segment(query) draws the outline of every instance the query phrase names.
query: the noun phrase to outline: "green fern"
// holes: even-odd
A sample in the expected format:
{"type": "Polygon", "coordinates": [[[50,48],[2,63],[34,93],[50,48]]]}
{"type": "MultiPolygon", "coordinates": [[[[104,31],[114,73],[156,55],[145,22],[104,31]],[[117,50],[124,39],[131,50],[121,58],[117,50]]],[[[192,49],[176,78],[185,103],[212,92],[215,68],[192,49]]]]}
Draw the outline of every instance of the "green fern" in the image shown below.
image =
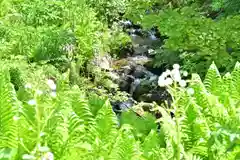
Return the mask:
{"type": "Polygon", "coordinates": [[[215,64],[216,63],[212,63],[209,69],[208,70],[208,71],[204,80],[204,84],[207,90],[211,93],[218,95],[221,91],[219,83],[220,84],[222,84],[222,82],[220,74],[215,64]]]}
{"type": "Polygon", "coordinates": [[[203,108],[204,109],[208,108],[210,104],[209,104],[207,96],[208,96],[208,92],[205,87],[199,75],[195,74],[192,74],[192,84],[191,82],[190,87],[194,89],[194,95],[193,95],[195,99],[196,104],[203,108]]]}
{"type": "Polygon", "coordinates": [[[19,115],[17,114],[18,110],[18,104],[15,92],[13,86],[10,82],[10,76],[8,71],[5,67],[0,70],[0,148],[9,148],[7,147],[13,148],[17,147],[18,142],[17,137],[18,139],[18,130],[16,121],[14,121],[14,118],[18,118],[19,115]]]}
{"type": "Polygon", "coordinates": [[[94,149],[93,154],[98,157],[102,157],[101,156],[105,157],[108,155],[109,151],[110,150],[114,149],[112,148],[115,141],[115,137],[117,136],[117,118],[112,109],[110,106],[110,102],[108,101],[106,101],[104,105],[102,107],[97,113],[96,117],[95,118],[95,124],[91,126],[90,127],[90,128],[87,141],[92,143],[91,144],[93,145],[94,149]]]}
{"type": "Polygon", "coordinates": [[[140,147],[138,143],[136,141],[132,133],[131,128],[129,125],[124,125],[121,129],[116,139],[115,140],[115,145],[112,147],[116,149],[111,150],[111,152],[109,156],[109,160],[130,160],[141,159],[140,156],[141,155],[140,151],[140,147]]]}
{"type": "Polygon", "coordinates": [[[231,87],[232,91],[229,93],[231,93],[231,97],[236,98],[234,99],[240,100],[239,96],[240,98],[240,63],[238,62],[237,62],[233,71],[231,74],[232,80],[232,89],[231,87]]]}
{"type": "Polygon", "coordinates": [[[143,154],[142,156],[147,159],[152,160],[156,160],[160,159],[161,155],[162,154],[157,152],[160,151],[160,145],[158,144],[161,144],[163,140],[158,134],[160,134],[155,131],[156,130],[151,130],[148,135],[144,140],[144,142],[140,145],[143,147],[141,147],[143,154]]]}
{"type": "Polygon", "coordinates": [[[147,113],[143,116],[141,117],[137,116],[135,112],[131,111],[129,111],[121,114],[120,123],[121,125],[128,124],[132,126],[133,128],[134,136],[138,139],[142,141],[144,140],[146,136],[150,133],[151,130],[156,130],[157,128],[157,124],[155,122],[155,117],[149,113],[147,113]]]}

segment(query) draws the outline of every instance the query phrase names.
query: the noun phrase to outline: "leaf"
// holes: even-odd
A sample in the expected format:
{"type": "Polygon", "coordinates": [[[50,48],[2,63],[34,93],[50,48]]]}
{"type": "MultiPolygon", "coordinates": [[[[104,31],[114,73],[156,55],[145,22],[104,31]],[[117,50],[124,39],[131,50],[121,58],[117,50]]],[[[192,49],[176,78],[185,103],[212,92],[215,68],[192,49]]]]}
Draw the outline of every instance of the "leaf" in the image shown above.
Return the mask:
{"type": "Polygon", "coordinates": [[[213,62],[208,70],[208,71],[205,78],[204,83],[205,86],[207,90],[211,93],[218,95],[221,93],[220,88],[221,90],[220,84],[222,84],[222,82],[220,74],[214,62],[213,62]]]}
{"type": "Polygon", "coordinates": [[[12,84],[10,82],[10,78],[8,70],[6,68],[2,68],[1,70],[0,68],[0,148],[3,147],[13,147],[13,148],[17,146],[17,140],[16,142],[18,128],[17,130],[16,122],[13,120],[14,116],[18,116],[17,113],[18,106],[17,105],[17,100],[15,91],[12,84]]]}
{"type": "Polygon", "coordinates": [[[2,148],[4,149],[0,149],[0,159],[3,160],[10,160],[14,159],[17,153],[17,149],[7,148],[2,148]]]}

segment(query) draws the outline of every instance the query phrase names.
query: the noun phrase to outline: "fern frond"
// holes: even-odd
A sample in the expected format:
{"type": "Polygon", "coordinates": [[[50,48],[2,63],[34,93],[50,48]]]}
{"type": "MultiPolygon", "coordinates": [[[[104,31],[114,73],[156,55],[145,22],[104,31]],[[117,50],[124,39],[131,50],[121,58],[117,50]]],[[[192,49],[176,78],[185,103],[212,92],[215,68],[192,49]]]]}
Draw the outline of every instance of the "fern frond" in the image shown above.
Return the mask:
{"type": "Polygon", "coordinates": [[[113,148],[114,148],[111,152],[109,156],[109,160],[134,160],[138,159],[140,160],[140,157],[141,155],[139,143],[136,142],[131,130],[131,126],[130,128],[129,125],[125,125],[120,129],[119,134],[116,139],[113,148]]]}
{"type": "Polygon", "coordinates": [[[12,148],[17,147],[17,140],[18,136],[16,123],[13,118],[15,117],[13,116],[20,116],[16,114],[18,109],[17,102],[18,101],[16,97],[15,91],[12,84],[10,82],[10,77],[9,73],[7,69],[1,69],[0,72],[0,148],[4,147],[8,147],[12,148]]]}
{"type": "Polygon", "coordinates": [[[136,113],[130,110],[131,111],[124,112],[121,114],[120,123],[121,125],[128,124],[132,126],[133,128],[134,136],[139,139],[142,140],[144,140],[147,135],[148,135],[151,130],[156,130],[157,128],[157,124],[155,123],[156,119],[153,115],[149,113],[145,113],[145,115],[141,117],[137,116],[136,113]]]}
{"type": "Polygon", "coordinates": [[[191,156],[197,157],[201,159],[202,157],[202,159],[206,159],[208,156],[208,150],[207,145],[203,145],[199,144],[201,145],[197,144],[199,145],[192,146],[192,148],[187,152],[190,153],[191,156]]]}
{"type": "Polygon", "coordinates": [[[107,157],[109,152],[111,151],[117,135],[117,118],[114,112],[113,111],[109,101],[107,99],[104,104],[100,103],[102,105],[101,107],[96,114],[96,116],[93,122],[85,127],[85,133],[83,139],[84,142],[92,146],[92,150],[89,154],[90,157],[95,157],[94,159],[101,157],[107,157]]]}
{"type": "Polygon", "coordinates": [[[144,141],[141,145],[141,147],[143,154],[142,156],[147,159],[156,160],[160,159],[161,155],[162,154],[157,151],[160,151],[160,144],[162,143],[160,138],[158,134],[155,130],[151,130],[147,137],[146,137],[144,141]]]}
{"type": "Polygon", "coordinates": [[[204,84],[207,90],[211,93],[218,95],[220,92],[221,94],[220,85],[221,83],[222,85],[222,82],[220,74],[214,62],[210,65],[210,67],[207,72],[204,82],[204,84]]]}
{"type": "Polygon", "coordinates": [[[199,116],[200,120],[201,119],[197,109],[194,105],[195,104],[190,104],[186,107],[186,111],[181,122],[181,132],[184,134],[182,139],[183,141],[185,150],[187,151],[192,148],[199,139],[204,137],[205,136],[204,133],[201,128],[202,127],[197,121],[199,116]]]}
{"type": "Polygon", "coordinates": [[[88,105],[88,101],[84,99],[86,98],[80,94],[82,93],[78,93],[79,91],[77,93],[73,93],[71,94],[70,92],[69,96],[71,96],[70,102],[71,101],[72,108],[77,115],[78,115],[80,119],[84,120],[84,122],[87,126],[89,123],[89,125],[94,123],[94,117],[91,111],[89,106],[88,105]]]}
{"type": "Polygon", "coordinates": [[[203,160],[201,157],[193,154],[187,154],[186,156],[185,154],[185,159],[188,160],[203,160]]]}
{"type": "Polygon", "coordinates": [[[68,116],[64,115],[62,115],[51,120],[52,121],[58,121],[58,122],[54,124],[57,125],[53,130],[50,130],[47,140],[48,144],[49,142],[49,147],[54,151],[55,155],[57,155],[58,158],[65,156],[71,149],[75,148],[75,146],[79,145],[82,141],[84,134],[83,134],[85,130],[84,129],[83,120],[81,120],[74,112],[70,113],[69,111],[68,116]]]}
{"type": "Polygon", "coordinates": [[[208,108],[209,106],[208,100],[207,98],[208,94],[207,96],[207,91],[202,81],[201,80],[200,76],[196,74],[192,74],[192,82],[190,86],[190,87],[194,89],[194,93],[193,96],[195,99],[196,104],[197,104],[203,108],[204,109],[208,108]]]}
{"type": "Polygon", "coordinates": [[[98,112],[95,119],[96,123],[95,130],[94,128],[95,132],[96,133],[92,133],[92,135],[95,135],[95,138],[99,138],[103,144],[108,144],[109,146],[109,147],[114,143],[116,135],[117,135],[117,124],[118,124],[116,115],[115,114],[113,111],[109,101],[107,100],[103,106],[98,112]]]}
{"type": "Polygon", "coordinates": [[[236,98],[234,99],[240,100],[240,63],[238,62],[237,62],[234,69],[231,74],[232,78],[232,88],[231,97],[236,98]]]}

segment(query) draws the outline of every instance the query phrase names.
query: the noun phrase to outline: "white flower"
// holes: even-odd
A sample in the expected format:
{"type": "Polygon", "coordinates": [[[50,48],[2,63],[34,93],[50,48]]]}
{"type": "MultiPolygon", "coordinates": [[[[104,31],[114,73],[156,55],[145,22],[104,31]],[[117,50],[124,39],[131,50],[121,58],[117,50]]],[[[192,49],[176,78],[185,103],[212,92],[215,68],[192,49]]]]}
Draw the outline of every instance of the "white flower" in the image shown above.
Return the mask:
{"type": "Polygon", "coordinates": [[[164,87],[165,85],[165,78],[161,76],[160,76],[158,80],[158,84],[160,87],[164,87]]]}
{"type": "Polygon", "coordinates": [[[171,75],[171,71],[168,69],[165,71],[167,75],[171,75]]]}
{"type": "Polygon", "coordinates": [[[188,76],[188,72],[187,71],[183,71],[183,76],[186,77],[188,76]]]}
{"type": "Polygon", "coordinates": [[[46,134],[44,132],[40,132],[40,137],[44,136],[46,134]]]}
{"type": "Polygon", "coordinates": [[[154,52],[154,50],[153,49],[149,49],[148,52],[150,54],[154,52]]]}
{"type": "Polygon", "coordinates": [[[205,141],[204,138],[200,138],[199,141],[201,143],[203,143],[205,141]]]}
{"type": "Polygon", "coordinates": [[[39,151],[42,152],[48,152],[49,151],[49,147],[45,146],[39,146],[39,151]]]}
{"type": "Polygon", "coordinates": [[[27,83],[27,85],[26,83],[24,87],[27,89],[31,89],[32,87],[33,86],[29,83],[27,83]]]}
{"type": "Polygon", "coordinates": [[[38,90],[36,91],[37,95],[42,95],[44,93],[40,90],[38,90]]]}
{"type": "Polygon", "coordinates": [[[41,160],[54,160],[54,156],[53,153],[49,152],[47,152],[42,158],[41,156],[41,160]]]}
{"type": "Polygon", "coordinates": [[[22,159],[27,160],[32,160],[36,159],[36,157],[32,155],[24,154],[22,157],[22,159]]]}
{"type": "Polygon", "coordinates": [[[47,83],[51,90],[56,90],[56,85],[53,80],[49,79],[47,82],[47,83]]]}
{"type": "Polygon", "coordinates": [[[51,92],[50,95],[51,97],[55,98],[57,96],[56,92],[51,92]]]}
{"type": "Polygon", "coordinates": [[[179,82],[181,81],[181,75],[179,70],[178,69],[174,69],[171,71],[171,75],[174,81],[179,82]]]}
{"type": "Polygon", "coordinates": [[[175,69],[179,69],[180,67],[180,65],[178,64],[174,64],[173,67],[175,69]]]}
{"type": "Polygon", "coordinates": [[[193,95],[194,93],[194,89],[193,88],[189,88],[188,87],[187,92],[189,95],[193,95]]]}
{"type": "Polygon", "coordinates": [[[163,72],[161,76],[165,78],[169,75],[167,72],[163,72]]]}
{"type": "Polygon", "coordinates": [[[13,118],[14,121],[18,121],[20,118],[21,117],[15,116],[13,118]]]}
{"type": "Polygon", "coordinates": [[[180,79],[179,84],[181,87],[185,87],[187,84],[185,80],[181,80],[180,79]]]}
{"type": "Polygon", "coordinates": [[[36,101],[33,99],[31,100],[30,101],[29,99],[28,104],[34,106],[32,105],[36,105],[36,101]]]}
{"type": "Polygon", "coordinates": [[[165,85],[171,85],[173,82],[174,81],[170,78],[167,78],[165,81],[165,85]]]}

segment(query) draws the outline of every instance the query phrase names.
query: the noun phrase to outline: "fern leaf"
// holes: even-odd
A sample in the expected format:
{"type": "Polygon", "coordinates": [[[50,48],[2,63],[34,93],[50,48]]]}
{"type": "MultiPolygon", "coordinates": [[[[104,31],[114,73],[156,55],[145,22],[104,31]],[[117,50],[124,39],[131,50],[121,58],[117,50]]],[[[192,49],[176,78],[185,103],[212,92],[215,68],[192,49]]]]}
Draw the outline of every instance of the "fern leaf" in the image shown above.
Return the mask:
{"type": "Polygon", "coordinates": [[[155,118],[152,114],[148,113],[147,113],[142,117],[137,116],[133,111],[127,111],[129,112],[124,112],[121,114],[121,118],[120,121],[121,125],[125,124],[129,124],[130,125],[134,128],[133,131],[136,138],[144,139],[149,133],[152,129],[155,130],[157,129],[157,124],[155,123],[156,119],[155,118]]]}
{"type": "Polygon", "coordinates": [[[193,74],[192,77],[192,82],[190,87],[194,89],[194,93],[193,96],[195,99],[196,104],[197,104],[203,108],[204,109],[205,109],[209,107],[208,98],[207,100],[208,93],[202,81],[201,80],[199,75],[195,74],[193,74]]]}
{"type": "Polygon", "coordinates": [[[8,70],[4,69],[1,69],[0,72],[0,148],[5,147],[13,147],[13,148],[17,146],[17,139],[16,141],[17,135],[17,129],[16,122],[14,122],[14,117],[17,112],[17,100],[15,92],[13,86],[10,82],[10,78],[8,70]]]}
{"type": "Polygon", "coordinates": [[[54,152],[57,157],[60,158],[66,155],[67,153],[81,142],[83,138],[84,132],[83,120],[82,120],[73,112],[71,113],[67,113],[69,114],[68,116],[64,115],[57,117],[51,120],[54,121],[58,120],[58,122],[53,130],[50,131],[52,132],[48,132],[48,141],[49,145],[54,152]]]}
{"type": "Polygon", "coordinates": [[[109,158],[109,160],[133,160],[140,159],[141,154],[140,151],[139,145],[135,140],[135,139],[129,126],[128,125],[124,125],[119,132],[119,134],[116,139],[113,148],[115,149],[111,150],[111,152],[109,158]]]}
{"type": "Polygon", "coordinates": [[[156,151],[160,150],[160,144],[162,143],[160,138],[158,134],[155,130],[151,130],[147,137],[145,139],[141,146],[142,146],[143,156],[144,157],[147,159],[157,160],[160,159],[161,155],[159,152],[156,151]]]}
{"type": "Polygon", "coordinates": [[[80,96],[82,95],[78,93],[73,93],[71,96],[71,100],[72,108],[77,115],[78,115],[80,119],[84,120],[84,122],[86,125],[94,123],[94,119],[93,114],[92,115],[89,105],[88,107],[88,102],[86,101],[84,96],[80,96]]]}
{"type": "Polygon", "coordinates": [[[115,139],[117,128],[117,118],[113,111],[109,101],[107,100],[103,106],[98,112],[95,119],[96,123],[94,127],[95,127],[93,135],[95,135],[95,136],[94,140],[97,136],[102,142],[103,143],[112,143],[115,139]]]}
{"type": "Polygon", "coordinates": [[[236,98],[234,99],[240,100],[239,96],[240,98],[240,63],[238,62],[237,62],[233,71],[231,74],[232,78],[232,90],[231,97],[236,98]]]}
{"type": "Polygon", "coordinates": [[[214,62],[213,62],[208,70],[207,74],[204,81],[204,84],[207,90],[211,93],[213,93],[217,95],[220,93],[222,92],[218,90],[220,89],[219,87],[221,83],[222,85],[221,77],[219,72],[214,62]]]}

